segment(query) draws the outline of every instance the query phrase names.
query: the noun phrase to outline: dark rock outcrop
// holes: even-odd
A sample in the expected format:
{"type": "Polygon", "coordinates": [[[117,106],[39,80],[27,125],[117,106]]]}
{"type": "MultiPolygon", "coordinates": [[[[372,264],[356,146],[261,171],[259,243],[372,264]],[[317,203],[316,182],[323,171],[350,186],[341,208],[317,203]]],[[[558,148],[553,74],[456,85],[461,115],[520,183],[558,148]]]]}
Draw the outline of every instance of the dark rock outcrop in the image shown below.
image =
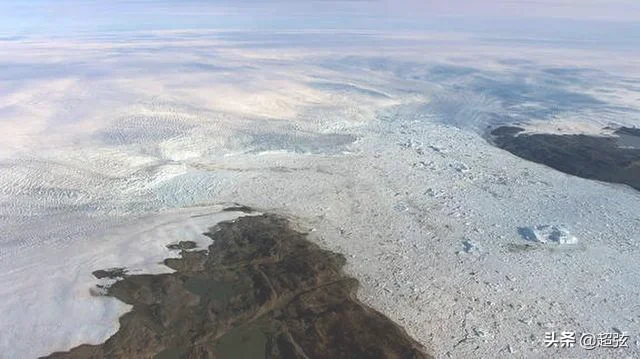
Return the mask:
{"type": "Polygon", "coordinates": [[[401,328],[383,315],[359,302],[355,296],[358,283],[341,272],[346,260],[342,255],[323,250],[306,239],[304,234],[292,230],[285,219],[274,215],[263,215],[242,218],[220,224],[216,230],[206,234],[214,240],[208,251],[182,251],[182,258],[164,261],[177,272],[160,275],[128,275],[108,289],[108,294],[134,306],[132,311],[120,317],[120,330],[101,345],[83,345],[64,353],[53,353],[50,358],[341,358],[429,358],[422,347],[401,328]]]}
{"type": "Polygon", "coordinates": [[[532,134],[522,133],[522,128],[510,126],[503,126],[492,130],[491,135],[491,141],[497,146],[527,160],[543,164],[565,173],[585,178],[614,183],[626,184],[640,191],[640,148],[627,145],[640,144],[640,129],[622,127],[613,132],[618,137],[593,136],[578,134],[532,134]]]}
{"type": "Polygon", "coordinates": [[[196,243],[192,241],[179,241],[181,242],[168,244],[166,247],[171,250],[188,250],[193,249],[197,247],[196,243]]]}

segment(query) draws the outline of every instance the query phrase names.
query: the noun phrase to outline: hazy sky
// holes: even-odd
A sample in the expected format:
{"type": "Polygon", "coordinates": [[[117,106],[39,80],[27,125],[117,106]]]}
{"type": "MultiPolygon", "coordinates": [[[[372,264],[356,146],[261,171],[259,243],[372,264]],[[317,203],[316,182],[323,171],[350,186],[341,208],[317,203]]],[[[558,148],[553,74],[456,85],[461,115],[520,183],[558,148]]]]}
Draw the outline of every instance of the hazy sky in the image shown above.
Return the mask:
{"type": "Polygon", "coordinates": [[[632,23],[640,23],[640,1],[636,0],[396,0],[170,0],[19,0],[0,0],[0,34],[7,35],[30,33],[53,33],[145,30],[210,28],[215,29],[243,29],[252,28],[269,29],[326,28],[351,29],[404,29],[447,30],[449,25],[455,29],[468,27],[468,31],[491,30],[514,27],[535,28],[548,28],[551,23],[562,29],[581,27],[592,32],[599,30],[588,27],[621,26],[638,27],[632,23]]]}

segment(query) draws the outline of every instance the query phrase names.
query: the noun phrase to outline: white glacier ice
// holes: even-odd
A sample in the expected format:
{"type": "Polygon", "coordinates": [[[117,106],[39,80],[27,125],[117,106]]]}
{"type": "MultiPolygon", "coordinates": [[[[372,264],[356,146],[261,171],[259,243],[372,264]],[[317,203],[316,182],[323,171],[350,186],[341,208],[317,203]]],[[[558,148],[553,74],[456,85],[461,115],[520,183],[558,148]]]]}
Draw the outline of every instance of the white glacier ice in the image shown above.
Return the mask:
{"type": "Polygon", "coordinates": [[[535,226],[518,228],[521,235],[525,240],[541,243],[548,243],[548,242],[560,244],[574,244],[578,243],[578,239],[574,236],[570,234],[569,230],[563,226],[557,225],[539,225],[535,226]]]}
{"type": "MultiPolygon", "coordinates": [[[[470,357],[520,356],[525,357],[579,356],[586,352],[545,349],[540,339],[549,330],[607,332],[614,326],[638,338],[640,284],[640,194],[630,188],[572,177],[516,157],[489,145],[481,135],[487,125],[535,120],[527,129],[539,130],[550,124],[581,132],[606,124],[637,125],[639,63],[620,60],[640,57],[588,49],[578,51],[535,45],[514,47],[512,43],[478,43],[469,38],[443,39],[439,34],[407,36],[377,32],[344,43],[321,45],[313,32],[299,34],[295,47],[239,43],[216,31],[174,31],[138,41],[123,33],[104,38],[38,39],[3,41],[0,61],[20,64],[30,78],[14,76],[10,66],[0,66],[0,354],[9,357],[33,357],[80,344],[102,342],[117,329],[117,318],[129,308],[113,298],[90,295],[97,282],[92,271],[123,266],[136,273],[162,273],[161,259],[174,255],[165,245],[189,238],[206,247],[205,229],[219,221],[236,217],[239,213],[219,213],[221,203],[238,203],[291,216],[304,227],[314,228],[310,238],[326,248],[347,254],[349,274],[362,281],[359,298],[393,318],[439,356],[470,357]],[[561,242],[572,245],[529,245],[517,229],[532,224],[551,224],[545,228],[529,227],[536,241],[561,242]],[[372,49],[364,39],[376,38],[384,48],[372,49]],[[583,71],[576,81],[574,71],[594,67],[598,70],[583,71]]],[[[633,345],[623,353],[631,357],[640,355],[640,349],[633,345]]]]}
{"type": "Polygon", "coordinates": [[[81,344],[99,344],[118,330],[118,317],[130,310],[129,306],[112,297],[95,295],[101,292],[97,285],[107,285],[110,281],[96,279],[91,273],[97,269],[124,268],[131,273],[164,273],[172,271],[161,263],[164,259],[178,256],[178,252],[169,250],[166,246],[178,240],[193,241],[201,248],[207,248],[211,241],[202,234],[218,222],[233,219],[245,214],[237,212],[221,212],[222,206],[186,209],[142,218],[129,225],[120,225],[109,229],[109,233],[104,235],[59,245],[55,247],[43,246],[23,249],[20,256],[11,258],[11,267],[3,266],[3,271],[0,275],[0,295],[3,299],[0,308],[3,326],[0,341],[4,356],[11,358],[44,356],[55,351],[62,351],[81,344]]]}

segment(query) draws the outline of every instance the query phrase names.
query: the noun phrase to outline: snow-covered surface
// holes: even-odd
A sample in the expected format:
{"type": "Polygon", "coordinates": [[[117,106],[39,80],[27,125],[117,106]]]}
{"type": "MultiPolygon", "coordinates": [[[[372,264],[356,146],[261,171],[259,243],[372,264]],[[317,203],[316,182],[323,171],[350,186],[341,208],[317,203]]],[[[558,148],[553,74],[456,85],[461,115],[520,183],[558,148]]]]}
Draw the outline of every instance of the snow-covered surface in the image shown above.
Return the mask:
{"type": "Polygon", "coordinates": [[[0,313],[0,351],[9,357],[31,357],[83,343],[98,343],[117,330],[117,317],[129,308],[113,299],[89,295],[97,282],[90,272],[111,267],[126,267],[133,271],[156,273],[168,270],[157,262],[173,254],[164,246],[185,239],[207,240],[199,233],[232,213],[219,214],[216,204],[234,202],[297,217],[319,244],[348,255],[348,271],[362,282],[359,298],[390,316],[440,357],[567,357],[638,356],[640,335],[640,226],[639,193],[629,188],[568,176],[489,146],[481,135],[488,125],[530,123],[530,129],[553,131],[545,122],[584,132],[609,124],[638,125],[640,82],[638,56],[591,50],[476,42],[463,38],[372,33],[356,33],[327,42],[327,33],[285,33],[256,36],[244,33],[170,32],[149,35],[121,34],[103,38],[3,40],[1,60],[14,66],[0,66],[0,313]],[[618,351],[545,348],[542,341],[547,331],[610,332],[615,328],[630,334],[630,348],[618,351]],[[570,243],[530,245],[518,229],[553,224],[570,243]]]}
{"type": "Polygon", "coordinates": [[[20,255],[11,258],[11,268],[5,267],[0,275],[0,295],[3,299],[1,309],[3,324],[0,344],[4,350],[2,355],[8,358],[34,357],[68,349],[81,344],[99,344],[118,330],[118,317],[128,311],[131,307],[114,298],[99,295],[113,280],[105,278],[98,280],[91,273],[98,269],[125,268],[130,273],[165,273],[173,271],[162,264],[164,259],[179,256],[178,251],[168,250],[167,245],[181,241],[195,241],[198,248],[206,248],[212,242],[203,233],[220,221],[231,220],[243,214],[238,212],[220,212],[221,207],[207,207],[181,210],[141,219],[132,224],[116,226],[103,236],[95,236],[90,240],[70,241],[53,248],[41,247],[25,248],[20,255]]]}

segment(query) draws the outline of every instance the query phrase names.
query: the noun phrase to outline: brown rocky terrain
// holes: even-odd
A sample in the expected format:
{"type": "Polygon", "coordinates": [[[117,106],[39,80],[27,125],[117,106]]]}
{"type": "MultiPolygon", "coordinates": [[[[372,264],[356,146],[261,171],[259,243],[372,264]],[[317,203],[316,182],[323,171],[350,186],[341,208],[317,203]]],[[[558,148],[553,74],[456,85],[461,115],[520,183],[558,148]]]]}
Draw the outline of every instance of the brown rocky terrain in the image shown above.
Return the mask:
{"type": "Polygon", "coordinates": [[[124,278],[107,289],[106,293],[134,306],[131,311],[120,318],[120,330],[101,345],[82,345],[67,352],[53,353],[49,358],[340,358],[430,358],[421,345],[408,336],[404,330],[382,314],[358,301],[356,297],[357,281],[344,275],[342,268],[346,261],[342,255],[323,250],[306,239],[306,235],[292,229],[286,219],[273,215],[241,217],[234,221],[222,223],[205,235],[214,240],[208,251],[182,251],[182,258],[165,260],[166,265],[174,269],[175,273],[156,275],[129,275],[124,269],[97,271],[95,275],[104,277],[113,272],[124,278]]]}

